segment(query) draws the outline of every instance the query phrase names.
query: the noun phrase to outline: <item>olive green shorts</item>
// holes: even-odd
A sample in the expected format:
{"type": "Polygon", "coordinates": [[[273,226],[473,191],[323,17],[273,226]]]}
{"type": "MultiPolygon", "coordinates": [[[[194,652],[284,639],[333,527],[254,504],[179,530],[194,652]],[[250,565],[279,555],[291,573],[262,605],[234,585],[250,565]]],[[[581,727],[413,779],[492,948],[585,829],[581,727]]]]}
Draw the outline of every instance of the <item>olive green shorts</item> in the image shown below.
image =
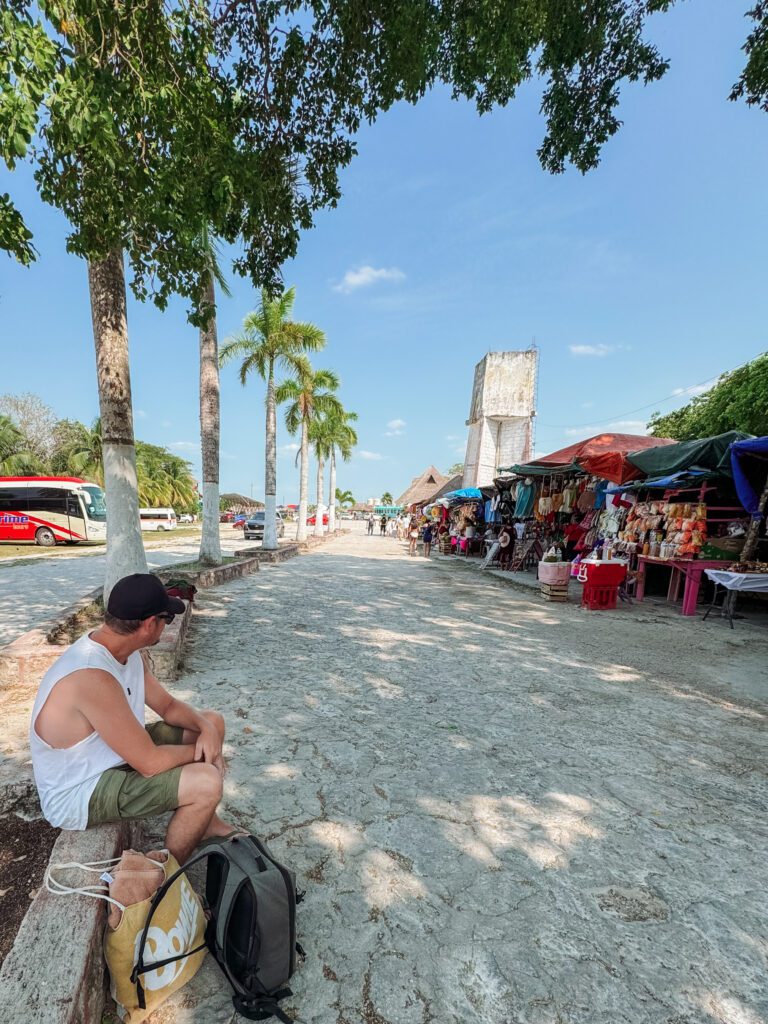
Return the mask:
{"type": "MultiPolygon", "coordinates": [[[[147,779],[127,765],[106,770],[101,776],[90,798],[88,812],[88,827],[122,819],[151,817],[178,807],[178,790],[182,765],[147,779]]],[[[158,722],[145,726],[155,745],[182,744],[183,728],[158,722]]]]}

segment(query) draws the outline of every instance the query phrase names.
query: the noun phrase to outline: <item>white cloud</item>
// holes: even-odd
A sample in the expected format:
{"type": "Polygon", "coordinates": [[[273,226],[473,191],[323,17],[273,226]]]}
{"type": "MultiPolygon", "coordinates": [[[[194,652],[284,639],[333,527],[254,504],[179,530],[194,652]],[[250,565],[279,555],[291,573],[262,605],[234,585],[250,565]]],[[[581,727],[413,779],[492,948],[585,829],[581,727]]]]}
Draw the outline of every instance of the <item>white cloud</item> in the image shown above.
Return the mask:
{"type": "Polygon", "coordinates": [[[455,454],[462,455],[466,454],[466,444],[461,444],[456,446],[453,450],[455,454]]]}
{"type": "Polygon", "coordinates": [[[405,275],[398,267],[384,268],[375,268],[369,265],[365,265],[355,269],[348,270],[340,282],[333,286],[335,291],[347,294],[360,288],[365,288],[382,281],[401,281],[405,279],[405,275]]]}
{"type": "Polygon", "coordinates": [[[237,456],[222,451],[220,454],[221,459],[226,460],[233,461],[237,460],[237,456]]]}
{"type": "Polygon", "coordinates": [[[291,453],[294,453],[300,450],[300,444],[293,442],[292,443],[288,443],[280,447],[280,451],[291,453]]]}
{"type": "Polygon", "coordinates": [[[581,404],[581,408],[588,409],[594,407],[595,404],[594,401],[587,401],[582,403],[581,404]]]}
{"type": "Polygon", "coordinates": [[[136,417],[140,419],[146,419],[148,414],[142,409],[137,409],[135,412],[136,417]]]}
{"type": "Polygon", "coordinates": [[[615,346],[601,344],[595,345],[583,344],[569,345],[570,352],[574,355],[578,356],[597,357],[604,357],[617,350],[615,346]]]}
{"type": "Polygon", "coordinates": [[[446,435],[445,440],[449,442],[456,442],[462,440],[462,437],[459,435],[446,435]]]}
{"type": "Polygon", "coordinates": [[[391,420],[387,423],[388,430],[383,435],[389,437],[400,436],[405,432],[406,422],[401,419],[396,418],[391,420]]]}
{"type": "Polygon", "coordinates": [[[169,447],[181,451],[198,451],[200,446],[198,442],[182,441],[177,441],[170,444],[169,447]]]}
{"type": "Polygon", "coordinates": [[[357,451],[357,456],[362,459],[370,461],[377,461],[383,459],[383,455],[379,453],[374,452],[362,449],[357,451]]]}

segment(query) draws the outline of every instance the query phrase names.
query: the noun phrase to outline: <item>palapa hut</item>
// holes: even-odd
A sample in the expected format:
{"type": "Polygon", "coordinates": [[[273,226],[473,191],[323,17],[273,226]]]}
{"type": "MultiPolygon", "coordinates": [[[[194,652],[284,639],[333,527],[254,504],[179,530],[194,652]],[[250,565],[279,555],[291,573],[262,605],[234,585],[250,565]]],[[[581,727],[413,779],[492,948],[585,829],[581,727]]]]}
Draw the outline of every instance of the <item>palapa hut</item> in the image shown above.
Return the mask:
{"type": "Polygon", "coordinates": [[[422,474],[414,478],[408,488],[397,500],[397,504],[406,508],[423,506],[431,501],[437,492],[450,482],[449,478],[433,466],[429,466],[422,474]]]}

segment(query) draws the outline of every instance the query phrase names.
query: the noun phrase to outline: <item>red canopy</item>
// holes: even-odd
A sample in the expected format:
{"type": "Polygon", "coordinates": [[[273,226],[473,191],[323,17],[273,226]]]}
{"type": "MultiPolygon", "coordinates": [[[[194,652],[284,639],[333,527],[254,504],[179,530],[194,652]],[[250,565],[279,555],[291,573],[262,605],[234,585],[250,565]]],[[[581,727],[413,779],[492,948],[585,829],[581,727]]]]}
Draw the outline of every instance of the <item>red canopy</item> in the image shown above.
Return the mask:
{"type": "Polygon", "coordinates": [[[645,475],[625,459],[628,452],[676,443],[671,439],[653,437],[642,435],[603,433],[571,445],[535,461],[536,465],[559,467],[576,463],[589,473],[619,484],[625,483],[645,475]]]}

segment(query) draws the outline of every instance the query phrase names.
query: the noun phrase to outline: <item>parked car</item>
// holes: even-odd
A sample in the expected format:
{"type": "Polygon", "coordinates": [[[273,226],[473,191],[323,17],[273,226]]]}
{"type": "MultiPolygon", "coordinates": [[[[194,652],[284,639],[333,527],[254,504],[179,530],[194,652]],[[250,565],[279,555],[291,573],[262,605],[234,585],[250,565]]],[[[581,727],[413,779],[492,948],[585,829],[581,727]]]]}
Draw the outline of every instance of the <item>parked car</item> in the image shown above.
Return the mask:
{"type": "MultiPolygon", "coordinates": [[[[244,539],[263,540],[265,520],[265,511],[260,511],[247,519],[244,525],[244,539]]],[[[279,539],[285,536],[285,522],[281,514],[277,511],[276,515],[277,535],[279,539]]]]}
{"type": "Polygon", "coordinates": [[[246,521],[248,517],[245,513],[241,513],[234,516],[232,523],[233,528],[236,529],[244,528],[246,521]]]}
{"type": "MultiPolygon", "coordinates": [[[[314,514],[307,518],[307,524],[314,526],[316,523],[316,514],[314,514]]],[[[328,525],[329,517],[327,513],[323,513],[322,522],[324,526],[328,525]]]]}
{"type": "Polygon", "coordinates": [[[220,513],[219,520],[220,523],[231,523],[234,518],[234,513],[229,511],[225,511],[220,513]]]}
{"type": "Polygon", "coordinates": [[[194,515],[187,513],[183,513],[178,518],[178,523],[194,523],[194,515]]]}

